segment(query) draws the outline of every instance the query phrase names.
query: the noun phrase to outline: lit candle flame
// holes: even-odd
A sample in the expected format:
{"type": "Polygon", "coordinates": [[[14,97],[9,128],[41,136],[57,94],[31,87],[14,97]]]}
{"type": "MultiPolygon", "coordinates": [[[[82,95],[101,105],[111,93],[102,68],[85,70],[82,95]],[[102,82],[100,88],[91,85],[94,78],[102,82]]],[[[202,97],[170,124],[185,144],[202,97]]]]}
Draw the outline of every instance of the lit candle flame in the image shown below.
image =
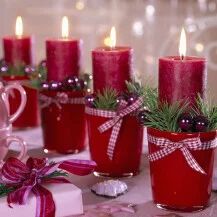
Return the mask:
{"type": "Polygon", "coordinates": [[[67,38],[69,35],[69,22],[67,16],[64,16],[62,19],[62,36],[63,38],[67,38]]]}
{"type": "Polygon", "coordinates": [[[111,29],[110,36],[110,47],[113,48],[116,46],[116,31],[114,25],[111,29]]]}
{"type": "Polygon", "coordinates": [[[19,15],[16,19],[15,31],[15,35],[19,37],[21,37],[23,34],[23,26],[22,17],[20,16],[19,15]]]}
{"type": "Polygon", "coordinates": [[[186,45],[186,34],[184,28],[182,28],[181,33],[179,46],[179,50],[180,58],[183,60],[186,55],[186,48],[187,50],[186,45]]]}

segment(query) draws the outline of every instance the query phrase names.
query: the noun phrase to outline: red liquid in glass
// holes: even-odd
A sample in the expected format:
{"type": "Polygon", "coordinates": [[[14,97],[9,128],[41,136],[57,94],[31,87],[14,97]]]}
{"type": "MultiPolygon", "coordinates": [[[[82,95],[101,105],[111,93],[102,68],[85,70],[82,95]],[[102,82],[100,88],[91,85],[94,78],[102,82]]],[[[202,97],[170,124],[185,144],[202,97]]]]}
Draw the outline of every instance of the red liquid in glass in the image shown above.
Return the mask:
{"type": "MultiPolygon", "coordinates": [[[[153,198],[154,202],[162,207],[172,209],[186,211],[192,211],[204,208],[209,204],[210,194],[211,194],[212,180],[214,157],[214,149],[207,150],[199,151],[194,151],[190,150],[191,154],[203,169],[206,173],[205,175],[194,170],[188,165],[181,151],[177,150],[171,154],[161,159],[154,162],[150,162],[150,172],[153,198]]],[[[160,131],[155,129],[149,128],[148,130],[148,134],[157,137],[166,138],[173,142],[177,142],[187,138],[193,138],[199,136],[202,142],[203,142],[215,139],[216,135],[216,131],[205,133],[173,133],[160,131]]],[[[151,154],[161,149],[155,145],[149,142],[149,153],[151,154]]]]}
{"type": "Polygon", "coordinates": [[[143,139],[143,128],[138,122],[134,116],[129,115],[124,117],[117,141],[115,146],[113,160],[110,160],[107,154],[107,150],[109,141],[111,134],[112,128],[102,133],[99,132],[98,127],[102,124],[106,122],[109,118],[93,116],[87,114],[87,118],[89,139],[91,158],[97,163],[97,167],[95,171],[100,175],[115,177],[129,176],[138,174],[140,165],[140,160],[142,151],[143,139]]]}
{"type": "MultiPolygon", "coordinates": [[[[45,149],[52,150],[56,151],[60,153],[73,153],[81,151],[85,149],[86,145],[86,139],[87,131],[85,115],[84,110],[85,109],[84,104],[61,104],[61,109],[57,107],[57,105],[53,103],[46,107],[41,110],[42,125],[43,133],[44,145],[45,149]]],[[[82,91],[61,91],[66,93],[67,93],[68,97],[73,98],[84,97],[85,93],[82,91]]],[[[51,90],[53,91],[42,91],[41,93],[47,96],[52,97],[56,96],[57,92],[61,92],[57,91],[51,90]]]]}
{"type": "MultiPolygon", "coordinates": [[[[37,90],[25,85],[22,85],[26,92],[27,98],[27,102],[23,112],[21,114],[13,123],[13,127],[22,129],[23,128],[35,127],[39,126],[40,122],[39,108],[38,101],[38,92],[37,90]]],[[[13,90],[13,94],[12,92],[9,96],[10,112],[12,114],[16,111],[20,104],[20,100],[21,100],[20,94],[17,90],[13,90]]],[[[28,82],[28,77],[26,76],[3,76],[3,80],[7,82],[17,81],[22,83],[23,82],[28,82]]]]}

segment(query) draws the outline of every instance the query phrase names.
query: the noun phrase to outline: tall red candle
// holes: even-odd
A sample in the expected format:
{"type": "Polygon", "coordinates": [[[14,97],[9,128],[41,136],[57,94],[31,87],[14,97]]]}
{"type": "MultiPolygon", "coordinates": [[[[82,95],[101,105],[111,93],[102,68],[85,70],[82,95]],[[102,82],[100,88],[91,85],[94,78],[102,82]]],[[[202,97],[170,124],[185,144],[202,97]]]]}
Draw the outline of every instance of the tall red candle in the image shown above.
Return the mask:
{"type": "Polygon", "coordinates": [[[50,81],[54,80],[55,81],[61,81],[65,79],[66,77],[76,75],[74,76],[78,76],[81,66],[81,51],[82,41],[80,40],[76,40],[69,38],[68,37],[68,19],[65,17],[63,17],[62,24],[62,38],[60,39],[50,39],[46,41],[46,45],[47,67],[47,80],[50,81]]]}
{"type": "MultiPolygon", "coordinates": [[[[16,25],[15,36],[8,36],[3,38],[4,58],[7,64],[14,67],[19,69],[20,65],[24,66],[25,65],[29,65],[33,63],[32,58],[32,38],[29,36],[23,36],[23,30],[22,17],[18,16],[16,21],[16,25]]],[[[25,90],[27,95],[27,102],[23,112],[22,113],[14,123],[13,121],[13,127],[18,129],[22,129],[32,127],[37,127],[40,122],[39,114],[38,99],[38,90],[31,88],[30,83],[28,76],[24,75],[17,75],[13,74],[6,74],[2,75],[2,79],[6,82],[13,83],[13,82],[21,84],[25,90]]],[[[20,104],[20,95],[18,91],[14,91],[12,95],[9,96],[10,112],[12,114],[15,112],[20,104]]]]}
{"type": "Polygon", "coordinates": [[[180,56],[172,56],[160,58],[159,63],[159,98],[160,102],[167,102],[171,104],[178,101],[187,100],[193,106],[199,93],[202,98],[204,98],[206,88],[207,76],[207,72],[206,61],[204,58],[184,56],[186,55],[186,35],[184,29],[182,29],[180,39],[179,50],[180,56]]]}
{"type": "Polygon", "coordinates": [[[17,17],[16,26],[16,35],[14,36],[7,36],[3,38],[3,44],[4,54],[4,58],[7,63],[12,65],[17,66],[21,64],[28,65],[28,64],[32,64],[32,40],[30,36],[23,36],[23,32],[22,21],[21,17],[17,17]]]}
{"type": "Polygon", "coordinates": [[[4,56],[5,61],[10,64],[15,65],[25,64],[26,65],[32,64],[32,60],[31,41],[32,43],[31,37],[27,36],[20,37],[12,36],[8,36],[3,38],[4,56]]]}
{"type": "Polygon", "coordinates": [[[161,102],[165,101],[170,104],[184,99],[189,101],[191,104],[195,104],[195,96],[196,98],[199,92],[202,98],[204,97],[206,88],[207,76],[207,72],[206,61],[204,58],[192,57],[186,57],[182,61],[179,56],[171,56],[169,57],[164,57],[159,59],[159,84],[158,82],[159,90],[159,98],[161,102]]]}
{"type": "Polygon", "coordinates": [[[81,46],[82,43],[81,40],[63,39],[59,39],[57,40],[47,40],[46,43],[47,66],[47,77],[48,81],[52,81],[53,80],[57,81],[61,81],[67,77],[73,75],[78,76],[79,74],[80,68],[81,46]]]}
{"type": "MultiPolygon", "coordinates": [[[[92,51],[92,61],[93,79],[93,83],[94,91],[101,91],[106,87],[111,87],[115,89],[120,92],[125,90],[126,86],[125,81],[129,81],[132,77],[132,63],[133,49],[129,47],[115,47],[115,41],[114,44],[109,47],[99,47],[92,51]]],[[[112,38],[112,32],[111,30],[111,34],[110,38],[112,38]]]]}

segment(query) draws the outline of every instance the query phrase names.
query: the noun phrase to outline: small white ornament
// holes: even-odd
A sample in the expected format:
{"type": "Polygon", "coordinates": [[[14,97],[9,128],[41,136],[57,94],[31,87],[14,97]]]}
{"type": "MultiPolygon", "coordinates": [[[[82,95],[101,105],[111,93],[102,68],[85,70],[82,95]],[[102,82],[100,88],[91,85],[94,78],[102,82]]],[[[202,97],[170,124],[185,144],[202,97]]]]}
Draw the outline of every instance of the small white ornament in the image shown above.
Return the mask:
{"type": "Polygon", "coordinates": [[[127,192],[128,188],[126,183],[118,180],[108,180],[96,184],[92,186],[91,191],[100,196],[109,197],[117,197],[127,192]]]}

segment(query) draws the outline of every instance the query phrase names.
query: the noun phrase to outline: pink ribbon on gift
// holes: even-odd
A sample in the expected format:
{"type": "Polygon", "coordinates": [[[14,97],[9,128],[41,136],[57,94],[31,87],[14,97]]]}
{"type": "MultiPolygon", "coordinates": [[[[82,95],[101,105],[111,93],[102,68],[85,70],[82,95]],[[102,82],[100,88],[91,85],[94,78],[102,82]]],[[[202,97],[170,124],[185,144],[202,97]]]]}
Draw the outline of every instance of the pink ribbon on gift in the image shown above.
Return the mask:
{"type": "Polygon", "coordinates": [[[55,204],[53,200],[52,193],[42,186],[41,184],[50,183],[69,183],[69,181],[62,176],[54,177],[48,177],[58,169],[64,170],[70,173],[82,176],[90,174],[94,169],[96,165],[95,162],[86,160],[68,160],[57,163],[52,163],[48,164],[46,159],[29,158],[25,164],[19,160],[15,158],[9,158],[4,164],[0,172],[0,183],[5,185],[9,188],[14,188],[14,190],[7,195],[7,201],[10,207],[12,203],[21,205],[26,204],[31,191],[35,195],[36,199],[36,217],[55,217],[55,204]]]}
{"type": "Polygon", "coordinates": [[[41,108],[43,108],[47,107],[51,104],[55,104],[60,110],[61,108],[61,104],[84,104],[84,99],[83,97],[73,98],[69,98],[67,94],[63,92],[58,92],[55,97],[50,97],[43,94],[41,94],[39,95],[39,99],[41,103],[41,108]]]}
{"type": "Polygon", "coordinates": [[[116,143],[124,117],[129,114],[137,110],[142,106],[143,102],[143,101],[142,97],[139,97],[134,103],[128,106],[127,107],[127,103],[125,100],[121,100],[120,105],[118,111],[111,111],[96,109],[88,107],[86,107],[85,112],[90,115],[93,115],[103,117],[112,118],[112,119],[105,122],[105,123],[98,127],[98,130],[102,133],[106,131],[111,128],[112,128],[112,132],[110,137],[108,146],[107,150],[107,154],[110,160],[112,160],[113,159],[114,151],[116,143]]]}
{"type": "Polygon", "coordinates": [[[150,161],[156,161],[172,153],[177,150],[180,150],[182,153],[189,166],[194,170],[203,174],[207,174],[205,172],[194,158],[189,150],[205,150],[212,149],[217,147],[216,139],[209,141],[205,142],[201,142],[200,138],[199,137],[193,138],[184,139],[184,140],[177,142],[173,142],[168,139],[155,137],[148,135],[148,140],[149,142],[158,146],[162,148],[162,149],[156,152],[149,155],[148,157],[150,161]]]}

